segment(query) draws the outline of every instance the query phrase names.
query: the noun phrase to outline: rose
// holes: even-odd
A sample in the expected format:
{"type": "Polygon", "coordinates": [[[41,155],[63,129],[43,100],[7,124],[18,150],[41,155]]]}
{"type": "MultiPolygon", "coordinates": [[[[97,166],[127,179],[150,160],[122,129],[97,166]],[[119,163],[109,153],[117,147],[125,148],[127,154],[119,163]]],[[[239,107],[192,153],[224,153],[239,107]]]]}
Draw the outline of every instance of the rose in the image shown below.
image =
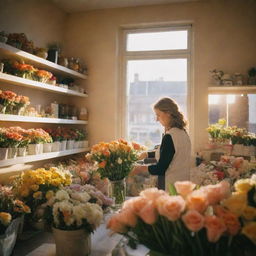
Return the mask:
{"type": "Polygon", "coordinates": [[[208,241],[213,242],[217,242],[222,234],[226,231],[226,227],[223,221],[219,218],[215,216],[206,216],[205,219],[205,226],[207,231],[207,235],[208,241]]]}
{"type": "Polygon", "coordinates": [[[193,210],[195,210],[201,213],[205,211],[209,204],[208,200],[207,195],[203,190],[196,190],[189,194],[186,199],[187,203],[187,205],[188,209],[193,210]]]}
{"type": "Polygon", "coordinates": [[[194,210],[188,210],[182,217],[182,219],[186,227],[190,230],[194,232],[196,232],[203,228],[204,224],[204,219],[203,215],[202,215],[198,212],[194,210]]]}
{"type": "Polygon", "coordinates": [[[185,207],[185,203],[184,199],[180,196],[171,196],[165,195],[160,197],[159,197],[156,202],[157,208],[160,215],[167,217],[168,220],[173,221],[177,220],[180,216],[183,211],[184,211],[185,207]]]}
{"type": "Polygon", "coordinates": [[[186,198],[187,195],[191,193],[194,189],[196,185],[196,184],[193,183],[189,181],[178,181],[174,183],[174,185],[178,194],[179,194],[183,197],[186,198]]]}

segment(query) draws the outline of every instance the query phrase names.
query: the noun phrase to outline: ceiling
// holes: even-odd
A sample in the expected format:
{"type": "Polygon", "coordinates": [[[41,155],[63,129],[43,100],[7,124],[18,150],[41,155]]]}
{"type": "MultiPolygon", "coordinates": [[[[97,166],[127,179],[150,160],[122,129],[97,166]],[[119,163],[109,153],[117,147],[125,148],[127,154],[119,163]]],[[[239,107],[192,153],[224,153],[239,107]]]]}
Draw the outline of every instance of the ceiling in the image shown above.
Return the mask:
{"type": "Polygon", "coordinates": [[[132,7],[137,6],[156,5],[161,4],[178,3],[189,2],[200,1],[198,0],[50,0],[56,5],[60,8],[66,12],[70,13],[77,12],[92,10],[99,9],[113,8],[132,7]]]}

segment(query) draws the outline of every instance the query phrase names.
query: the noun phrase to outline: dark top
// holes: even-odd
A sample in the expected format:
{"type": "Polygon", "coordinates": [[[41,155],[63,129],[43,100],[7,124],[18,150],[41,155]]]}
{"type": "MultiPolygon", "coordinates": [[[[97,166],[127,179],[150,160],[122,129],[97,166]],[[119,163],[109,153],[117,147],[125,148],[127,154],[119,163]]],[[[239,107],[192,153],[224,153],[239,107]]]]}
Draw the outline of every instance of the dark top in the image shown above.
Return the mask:
{"type": "MultiPolygon", "coordinates": [[[[172,138],[170,134],[165,134],[162,139],[162,141],[160,147],[160,157],[157,163],[153,165],[148,166],[148,170],[151,175],[158,175],[158,189],[162,189],[165,190],[165,173],[171,162],[175,153],[175,150],[172,138]]],[[[155,152],[148,152],[148,157],[155,157],[155,152]]]]}

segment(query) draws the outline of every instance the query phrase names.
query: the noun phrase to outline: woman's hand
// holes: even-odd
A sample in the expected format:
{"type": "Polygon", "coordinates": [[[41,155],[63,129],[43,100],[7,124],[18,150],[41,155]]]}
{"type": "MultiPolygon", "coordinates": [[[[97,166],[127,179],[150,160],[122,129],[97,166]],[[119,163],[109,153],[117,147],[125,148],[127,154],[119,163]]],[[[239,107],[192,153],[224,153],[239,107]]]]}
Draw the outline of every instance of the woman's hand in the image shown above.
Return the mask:
{"type": "Polygon", "coordinates": [[[137,165],[137,167],[136,165],[130,173],[130,175],[133,175],[131,176],[137,175],[141,173],[146,172],[148,171],[148,167],[145,165],[137,165]]]}
{"type": "Polygon", "coordinates": [[[146,158],[147,158],[148,154],[147,152],[143,152],[139,155],[138,160],[142,160],[146,158]]]}

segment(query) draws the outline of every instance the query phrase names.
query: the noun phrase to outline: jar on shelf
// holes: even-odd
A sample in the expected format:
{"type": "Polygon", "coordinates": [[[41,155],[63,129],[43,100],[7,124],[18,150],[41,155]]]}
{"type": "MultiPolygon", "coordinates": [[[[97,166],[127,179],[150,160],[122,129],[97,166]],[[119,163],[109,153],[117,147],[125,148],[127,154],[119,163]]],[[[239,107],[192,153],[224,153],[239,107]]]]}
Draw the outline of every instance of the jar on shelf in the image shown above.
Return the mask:
{"type": "Polygon", "coordinates": [[[234,84],[237,85],[243,85],[243,75],[240,73],[235,73],[234,76],[234,84]]]}

